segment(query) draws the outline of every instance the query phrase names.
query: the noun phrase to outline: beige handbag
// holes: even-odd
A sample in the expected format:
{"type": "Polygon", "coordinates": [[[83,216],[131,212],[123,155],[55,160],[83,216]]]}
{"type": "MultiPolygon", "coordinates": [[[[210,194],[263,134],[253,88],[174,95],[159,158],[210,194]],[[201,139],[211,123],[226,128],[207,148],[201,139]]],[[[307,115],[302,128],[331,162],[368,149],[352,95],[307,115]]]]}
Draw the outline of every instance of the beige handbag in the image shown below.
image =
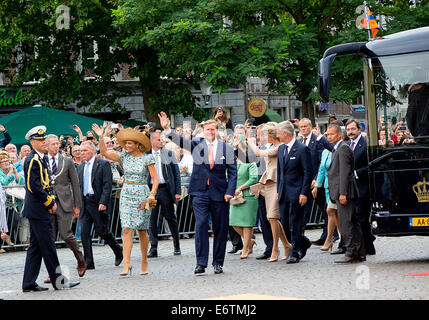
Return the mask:
{"type": "Polygon", "coordinates": [[[230,204],[233,205],[238,205],[242,204],[246,202],[246,199],[241,190],[238,195],[233,197],[230,201],[230,204]]]}

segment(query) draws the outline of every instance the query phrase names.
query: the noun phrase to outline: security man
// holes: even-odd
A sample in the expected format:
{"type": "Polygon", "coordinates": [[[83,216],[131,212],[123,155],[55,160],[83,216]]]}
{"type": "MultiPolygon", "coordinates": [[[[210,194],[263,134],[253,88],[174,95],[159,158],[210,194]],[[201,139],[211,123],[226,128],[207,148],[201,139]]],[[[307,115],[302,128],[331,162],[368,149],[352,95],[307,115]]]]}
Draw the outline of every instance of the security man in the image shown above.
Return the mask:
{"type": "Polygon", "coordinates": [[[33,149],[29,156],[27,156],[24,165],[24,169],[26,193],[23,216],[29,219],[30,225],[30,243],[26,258],[22,287],[23,292],[40,291],[45,291],[49,288],[41,287],[36,283],[41,265],[42,257],[44,262],[53,286],[55,290],[74,287],[80,283],[70,281],[62,274],[56,250],[51,223],[51,215],[55,212],[57,207],[50,183],[50,171],[45,154],[47,153],[46,130],[46,126],[39,126],[29,130],[25,137],[30,143],[33,149]]]}

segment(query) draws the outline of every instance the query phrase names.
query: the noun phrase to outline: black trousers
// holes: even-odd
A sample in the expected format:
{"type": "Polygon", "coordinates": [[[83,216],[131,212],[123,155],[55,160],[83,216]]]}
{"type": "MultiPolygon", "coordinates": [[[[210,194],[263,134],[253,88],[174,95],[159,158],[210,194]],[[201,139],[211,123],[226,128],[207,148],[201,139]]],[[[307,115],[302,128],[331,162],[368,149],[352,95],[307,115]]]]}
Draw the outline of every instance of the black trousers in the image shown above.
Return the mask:
{"type": "Polygon", "coordinates": [[[265,199],[262,195],[258,195],[258,216],[261,228],[263,239],[266,246],[264,253],[264,254],[269,255],[271,255],[273,243],[273,238],[272,233],[271,226],[267,218],[265,199]]]}
{"type": "Polygon", "coordinates": [[[305,206],[301,206],[298,202],[279,201],[279,207],[281,218],[281,222],[283,226],[288,241],[292,244],[293,248],[291,255],[297,258],[299,257],[299,252],[304,246],[309,247],[311,244],[310,240],[304,236],[304,231],[303,233],[305,222],[305,206]]]}
{"type": "Polygon", "coordinates": [[[80,216],[81,230],[81,236],[85,260],[88,267],[95,267],[94,263],[91,236],[91,228],[94,223],[95,233],[99,236],[109,245],[116,256],[121,256],[122,252],[122,248],[116,240],[113,234],[109,229],[109,215],[105,212],[98,212],[99,202],[94,198],[87,198],[83,197],[83,206],[82,215],[80,216]]]}
{"type": "Polygon", "coordinates": [[[159,185],[156,197],[157,203],[156,207],[152,209],[150,220],[149,237],[151,245],[151,249],[157,249],[158,243],[158,224],[160,213],[165,218],[168,224],[171,233],[173,238],[174,248],[176,249],[180,249],[179,237],[178,226],[178,221],[176,215],[175,216],[174,203],[171,194],[167,185],[159,185]]]}
{"type": "Polygon", "coordinates": [[[240,235],[236,232],[232,226],[229,226],[228,232],[229,238],[233,246],[239,247],[241,250],[243,247],[243,243],[240,235]]]}
{"type": "Polygon", "coordinates": [[[373,242],[376,239],[372,233],[370,222],[370,202],[369,197],[363,197],[365,198],[360,198],[355,201],[355,205],[357,217],[359,222],[361,226],[362,234],[366,251],[368,253],[375,253],[375,248],[373,242]]]}
{"type": "Polygon", "coordinates": [[[42,260],[43,260],[49,275],[52,284],[54,288],[60,287],[62,280],[59,278],[61,275],[60,263],[58,258],[52,231],[51,220],[45,220],[29,219],[30,227],[30,244],[27,252],[24,270],[22,289],[28,289],[34,287],[39,274],[42,260]]]}

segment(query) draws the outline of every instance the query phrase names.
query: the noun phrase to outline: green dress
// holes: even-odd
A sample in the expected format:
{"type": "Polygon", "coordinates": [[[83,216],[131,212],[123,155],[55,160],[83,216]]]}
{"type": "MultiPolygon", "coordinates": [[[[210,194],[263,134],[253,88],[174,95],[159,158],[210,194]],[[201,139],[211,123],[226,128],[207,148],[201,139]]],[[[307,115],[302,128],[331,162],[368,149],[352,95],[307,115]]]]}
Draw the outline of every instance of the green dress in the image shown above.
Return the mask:
{"type": "MultiPolygon", "coordinates": [[[[247,201],[238,205],[230,205],[230,212],[229,221],[230,226],[249,227],[254,227],[256,223],[258,207],[258,199],[251,195],[249,188],[242,191],[247,201]]],[[[245,163],[237,162],[237,188],[245,184],[250,187],[258,182],[258,169],[256,163],[245,163]]]]}

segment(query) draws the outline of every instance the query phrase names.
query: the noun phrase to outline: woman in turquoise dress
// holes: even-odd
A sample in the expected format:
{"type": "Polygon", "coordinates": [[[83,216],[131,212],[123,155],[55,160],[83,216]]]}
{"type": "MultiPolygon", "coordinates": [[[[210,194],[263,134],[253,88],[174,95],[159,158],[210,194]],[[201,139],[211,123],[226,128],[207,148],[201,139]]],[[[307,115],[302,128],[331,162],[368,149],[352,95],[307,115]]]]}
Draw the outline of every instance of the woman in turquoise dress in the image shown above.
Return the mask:
{"type": "Polygon", "coordinates": [[[92,128],[96,132],[99,137],[101,154],[108,159],[119,162],[124,170],[124,184],[121,191],[119,213],[120,211],[121,225],[123,230],[122,237],[124,264],[124,270],[120,275],[124,276],[130,274],[132,270],[132,265],[130,259],[133,243],[132,235],[134,230],[137,230],[139,236],[142,259],[140,275],[148,274],[148,267],[147,256],[149,240],[148,232],[151,210],[139,209],[139,204],[144,201],[154,201],[158,186],[158,179],[155,167],[155,160],[151,154],[145,154],[150,148],[150,139],[143,133],[130,128],[120,130],[117,135],[117,140],[124,150],[119,153],[107,150],[103,138],[105,128],[94,124],[92,128]],[[152,190],[149,189],[147,182],[149,174],[153,181],[152,190]]]}
{"type": "Polygon", "coordinates": [[[243,249],[240,259],[247,259],[248,254],[252,253],[255,242],[252,238],[253,232],[253,228],[256,224],[258,205],[258,199],[256,199],[254,195],[250,194],[250,187],[258,182],[258,169],[256,163],[243,163],[238,158],[237,165],[237,184],[235,194],[236,197],[241,191],[246,200],[244,203],[236,205],[230,205],[230,212],[229,223],[234,229],[243,239],[243,249]]]}
{"type": "Polygon", "coordinates": [[[317,194],[318,188],[324,187],[325,191],[327,207],[328,223],[327,232],[327,236],[324,245],[319,250],[324,251],[332,250],[333,244],[332,237],[336,227],[338,228],[338,232],[340,232],[338,217],[337,208],[336,204],[332,203],[330,199],[329,193],[328,174],[328,170],[330,166],[332,158],[332,154],[329,150],[325,149],[322,153],[321,160],[317,177],[312,192],[313,197],[316,198],[317,194]]]}

